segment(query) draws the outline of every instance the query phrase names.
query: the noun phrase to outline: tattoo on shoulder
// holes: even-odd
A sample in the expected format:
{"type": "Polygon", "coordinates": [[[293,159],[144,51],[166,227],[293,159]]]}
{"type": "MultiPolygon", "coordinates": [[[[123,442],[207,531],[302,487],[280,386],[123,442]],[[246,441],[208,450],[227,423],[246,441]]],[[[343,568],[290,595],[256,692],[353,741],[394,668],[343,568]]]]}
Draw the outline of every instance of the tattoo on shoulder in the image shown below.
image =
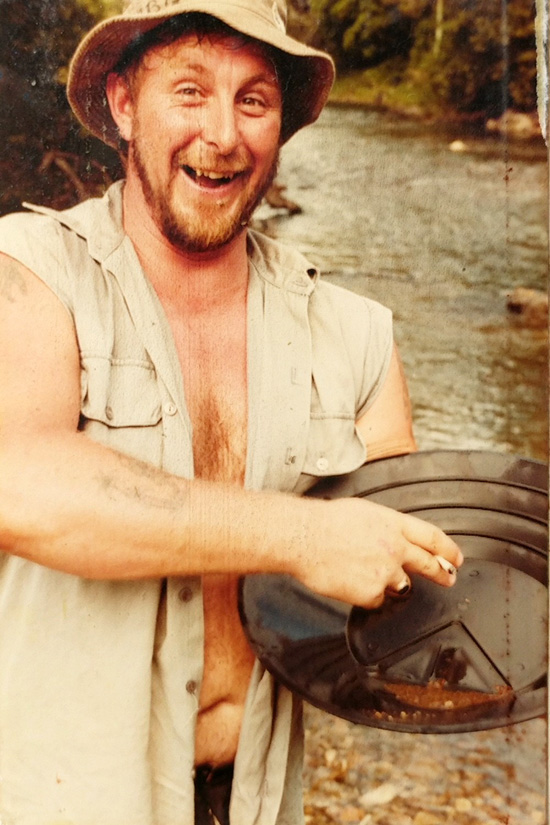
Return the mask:
{"type": "Polygon", "coordinates": [[[28,291],[27,285],[23,276],[20,270],[15,263],[8,263],[0,268],[0,296],[11,303],[15,303],[18,297],[26,295],[28,291]]]}
{"type": "Polygon", "coordinates": [[[122,475],[102,473],[97,479],[100,485],[110,497],[115,498],[120,495],[124,498],[133,500],[147,506],[155,507],[169,511],[176,511],[183,505],[185,497],[177,480],[163,474],[153,466],[130,456],[119,455],[119,463],[125,471],[122,475]]]}

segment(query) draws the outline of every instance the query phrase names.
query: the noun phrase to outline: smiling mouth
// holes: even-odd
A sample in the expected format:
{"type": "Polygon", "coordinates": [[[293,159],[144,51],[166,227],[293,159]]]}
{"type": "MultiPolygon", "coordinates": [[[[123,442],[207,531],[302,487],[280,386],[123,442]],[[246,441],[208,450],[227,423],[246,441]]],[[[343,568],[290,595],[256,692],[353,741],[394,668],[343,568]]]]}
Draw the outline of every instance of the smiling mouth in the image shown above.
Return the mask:
{"type": "Polygon", "coordinates": [[[226,172],[209,171],[184,165],[180,168],[196,183],[203,188],[217,189],[229,184],[238,178],[244,176],[244,171],[226,172]]]}

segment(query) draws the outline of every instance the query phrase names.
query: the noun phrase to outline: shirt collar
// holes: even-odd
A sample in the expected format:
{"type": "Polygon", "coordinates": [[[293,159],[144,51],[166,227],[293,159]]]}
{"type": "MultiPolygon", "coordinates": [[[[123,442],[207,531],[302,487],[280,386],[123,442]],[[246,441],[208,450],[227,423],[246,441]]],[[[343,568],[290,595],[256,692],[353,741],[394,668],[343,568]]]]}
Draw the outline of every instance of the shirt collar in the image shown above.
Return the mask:
{"type": "MultiPolygon", "coordinates": [[[[124,181],[118,181],[110,186],[103,197],[89,199],[69,209],[61,211],[42,206],[26,203],[22,205],[33,211],[50,216],[86,240],[90,256],[101,264],[106,263],[108,258],[122,245],[127,237],[123,227],[123,191],[124,181]]],[[[307,296],[312,293],[319,277],[319,271],[300,253],[271,239],[259,232],[248,230],[248,253],[251,266],[259,277],[279,288],[307,296]]]]}
{"type": "Polygon", "coordinates": [[[62,211],[27,203],[22,204],[28,209],[52,217],[87,241],[89,255],[100,263],[104,262],[123,242],[126,236],[123,226],[122,217],[122,201],[123,181],[118,181],[109,187],[102,198],[91,198],[69,209],[62,211]]]}

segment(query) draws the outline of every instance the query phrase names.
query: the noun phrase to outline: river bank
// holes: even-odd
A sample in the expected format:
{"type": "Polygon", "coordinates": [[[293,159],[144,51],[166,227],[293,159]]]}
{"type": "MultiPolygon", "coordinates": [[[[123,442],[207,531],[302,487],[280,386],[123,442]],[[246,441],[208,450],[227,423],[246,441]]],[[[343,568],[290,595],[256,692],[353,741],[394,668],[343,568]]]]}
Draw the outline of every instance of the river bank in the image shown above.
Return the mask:
{"type": "Polygon", "coordinates": [[[538,111],[522,112],[509,109],[498,117],[489,117],[486,112],[462,112],[442,104],[422,84],[409,81],[391,82],[380,76],[379,70],[372,69],[361,72],[356,72],[337,77],[329,101],[333,106],[355,106],[405,119],[410,119],[426,126],[441,126],[452,129],[456,133],[481,137],[485,135],[501,135],[511,140],[544,145],[538,111]]]}

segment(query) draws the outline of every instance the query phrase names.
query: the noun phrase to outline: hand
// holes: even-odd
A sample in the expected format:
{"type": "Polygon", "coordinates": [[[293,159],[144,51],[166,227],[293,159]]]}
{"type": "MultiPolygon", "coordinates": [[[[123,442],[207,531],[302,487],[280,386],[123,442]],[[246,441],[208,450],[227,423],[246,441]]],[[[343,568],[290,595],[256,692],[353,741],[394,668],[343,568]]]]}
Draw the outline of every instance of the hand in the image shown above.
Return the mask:
{"type": "Polygon", "coordinates": [[[316,522],[311,536],[298,561],[297,578],[316,593],[372,609],[382,604],[387,590],[396,591],[408,581],[408,574],[417,573],[443,586],[452,586],[456,580],[456,573],[448,572],[437,556],[459,569],[464,557],[456,543],[437,527],[413,516],[402,513],[364,499],[346,498],[321,503],[315,511],[316,522]]]}

